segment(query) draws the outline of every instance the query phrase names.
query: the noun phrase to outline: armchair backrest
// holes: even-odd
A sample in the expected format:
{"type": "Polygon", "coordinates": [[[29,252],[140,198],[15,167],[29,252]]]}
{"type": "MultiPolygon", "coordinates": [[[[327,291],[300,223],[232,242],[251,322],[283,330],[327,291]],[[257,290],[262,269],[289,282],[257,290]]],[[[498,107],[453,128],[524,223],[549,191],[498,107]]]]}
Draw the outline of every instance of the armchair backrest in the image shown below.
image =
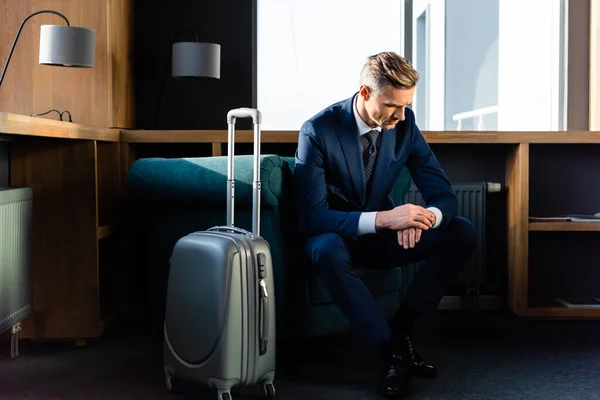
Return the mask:
{"type": "MultiPolygon", "coordinates": [[[[392,190],[391,195],[392,199],[396,205],[400,205],[404,204],[407,194],[411,186],[412,180],[409,170],[407,168],[403,168],[400,173],[392,190]]],[[[295,164],[295,157],[282,157],[282,160],[288,165],[292,175],[294,170],[295,164]]]]}

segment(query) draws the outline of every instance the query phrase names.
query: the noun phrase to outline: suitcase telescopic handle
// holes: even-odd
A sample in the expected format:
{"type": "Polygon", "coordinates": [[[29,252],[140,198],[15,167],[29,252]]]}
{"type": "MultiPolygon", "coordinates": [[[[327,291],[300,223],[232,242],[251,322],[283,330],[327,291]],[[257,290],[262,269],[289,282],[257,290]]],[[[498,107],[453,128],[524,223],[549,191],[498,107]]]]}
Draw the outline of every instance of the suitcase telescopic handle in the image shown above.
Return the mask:
{"type": "Polygon", "coordinates": [[[227,207],[227,221],[226,225],[234,227],[234,202],[235,198],[234,161],[235,125],[237,118],[252,118],[254,130],[254,148],[253,171],[253,199],[252,222],[252,233],[256,236],[260,236],[260,197],[261,192],[260,173],[260,153],[261,135],[260,126],[262,119],[262,115],[259,110],[250,108],[240,108],[230,110],[227,115],[228,131],[228,166],[227,207]]]}
{"type": "Polygon", "coordinates": [[[251,233],[244,229],[232,226],[228,226],[224,227],[225,226],[216,226],[208,229],[207,230],[207,231],[226,232],[232,232],[243,235],[250,235],[251,233]]]}

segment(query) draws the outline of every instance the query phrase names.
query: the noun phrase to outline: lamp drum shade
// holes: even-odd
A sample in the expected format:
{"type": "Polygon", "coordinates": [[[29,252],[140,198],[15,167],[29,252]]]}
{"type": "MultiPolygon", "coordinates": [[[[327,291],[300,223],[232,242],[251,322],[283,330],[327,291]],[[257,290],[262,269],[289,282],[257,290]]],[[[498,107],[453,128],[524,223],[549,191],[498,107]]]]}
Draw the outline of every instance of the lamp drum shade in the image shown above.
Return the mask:
{"type": "Polygon", "coordinates": [[[65,25],[41,25],[40,35],[39,64],[72,67],[93,68],[95,60],[95,31],[87,28],[67,26],[65,25]]]}
{"type": "Polygon", "coordinates": [[[172,78],[199,77],[206,77],[220,79],[220,65],[221,45],[211,43],[189,42],[177,42],[172,45],[172,78]]]}

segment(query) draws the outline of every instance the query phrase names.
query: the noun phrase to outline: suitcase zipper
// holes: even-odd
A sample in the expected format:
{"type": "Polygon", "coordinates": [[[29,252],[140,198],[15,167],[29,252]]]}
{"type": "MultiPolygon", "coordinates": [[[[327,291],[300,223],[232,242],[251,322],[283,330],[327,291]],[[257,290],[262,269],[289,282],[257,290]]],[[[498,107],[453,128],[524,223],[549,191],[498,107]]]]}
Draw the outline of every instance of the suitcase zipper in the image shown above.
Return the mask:
{"type": "Polygon", "coordinates": [[[258,360],[259,356],[257,350],[258,337],[257,332],[259,326],[256,322],[258,321],[257,292],[256,288],[258,284],[257,279],[255,266],[256,255],[251,237],[245,237],[246,240],[241,243],[244,248],[246,255],[246,274],[248,295],[247,312],[247,316],[248,348],[246,353],[249,358],[247,361],[246,383],[255,383],[258,366],[258,360]]]}
{"type": "Polygon", "coordinates": [[[260,322],[258,290],[258,274],[257,255],[252,238],[249,239],[251,249],[252,265],[255,268],[251,268],[250,286],[252,287],[251,302],[254,307],[253,329],[251,330],[253,334],[251,348],[254,356],[253,361],[252,382],[255,383],[257,378],[260,353],[259,355],[260,322]]]}

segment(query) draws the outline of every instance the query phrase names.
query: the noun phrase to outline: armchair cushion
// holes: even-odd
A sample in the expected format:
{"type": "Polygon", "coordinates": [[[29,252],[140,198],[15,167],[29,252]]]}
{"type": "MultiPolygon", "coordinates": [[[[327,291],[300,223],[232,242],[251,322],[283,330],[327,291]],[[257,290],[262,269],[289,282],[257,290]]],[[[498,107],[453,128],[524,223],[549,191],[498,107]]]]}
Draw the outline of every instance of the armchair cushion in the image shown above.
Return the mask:
{"type": "MultiPolygon", "coordinates": [[[[357,266],[356,271],[376,300],[386,317],[390,318],[398,308],[401,300],[405,297],[408,286],[417,271],[419,264],[414,264],[408,266],[400,267],[387,270],[373,269],[357,266]]],[[[350,328],[349,322],[333,302],[320,277],[316,270],[300,263],[299,268],[309,268],[308,279],[308,292],[310,307],[308,326],[311,326],[310,331],[303,333],[307,336],[319,336],[342,331],[350,328]]],[[[408,169],[404,168],[401,172],[392,191],[391,196],[397,206],[404,203],[406,195],[411,185],[412,180],[408,169]]],[[[281,157],[288,166],[293,175],[295,164],[295,157],[281,157]]],[[[301,254],[298,259],[304,259],[301,254]]],[[[299,236],[294,237],[299,241],[299,236]]]]}

